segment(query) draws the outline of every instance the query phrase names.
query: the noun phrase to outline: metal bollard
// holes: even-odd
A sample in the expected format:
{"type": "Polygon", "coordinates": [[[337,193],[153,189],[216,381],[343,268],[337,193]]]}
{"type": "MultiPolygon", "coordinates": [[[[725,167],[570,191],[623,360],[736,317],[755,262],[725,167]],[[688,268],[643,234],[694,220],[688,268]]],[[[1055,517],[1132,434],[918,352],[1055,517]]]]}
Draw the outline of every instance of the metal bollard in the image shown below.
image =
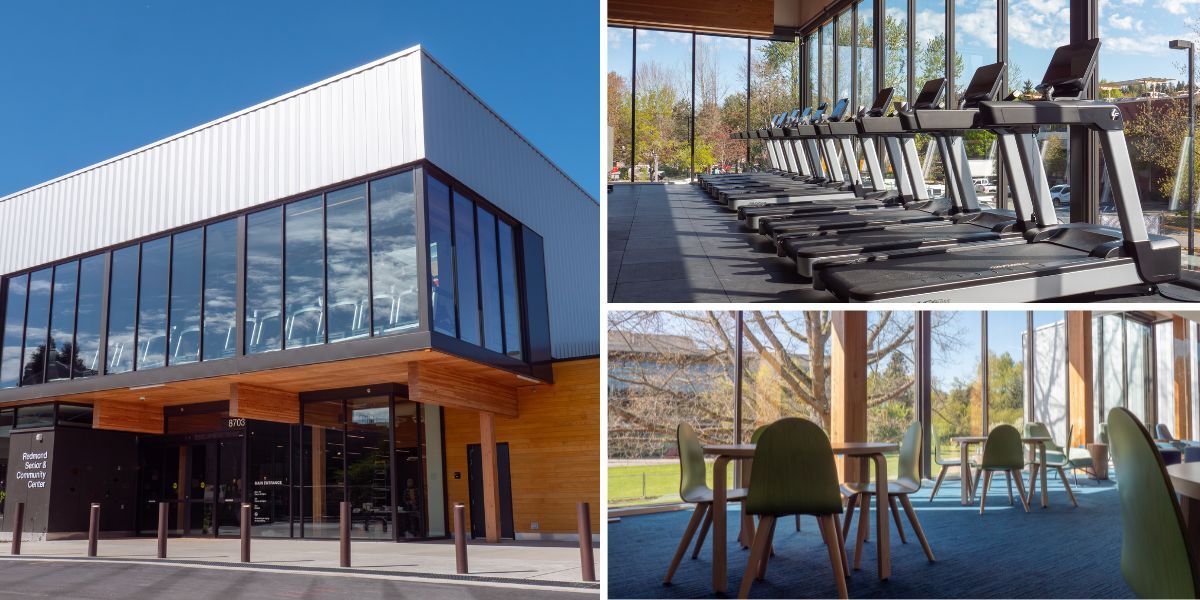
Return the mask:
{"type": "Polygon", "coordinates": [[[592,536],[590,518],[590,505],[586,502],[579,502],[578,507],[578,529],[582,575],[583,581],[593,582],[597,580],[595,573],[595,568],[592,544],[592,536]]]}
{"type": "Polygon", "coordinates": [[[158,506],[158,559],[166,558],[167,554],[168,503],[159,501],[158,506]]]}
{"type": "Polygon", "coordinates": [[[456,556],[456,565],[458,574],[464,574],[468,573],[468,567],[465,528],[465,505],[457,502],[454,506],[454,540],[456,556]]]}
{"type": "Polygon", "coordinates": [[[251,504],[244,502],[241,506],[241,521],[240,526],[241,548],[241,562],[246,563],[250,563],[250,543],[251,521],[251,504]]]}
{"type": "Polygon", "coordinates": [[[350,542],[350,503],[343,500],[340,504],[340,566],[348,569],[351,565],[350,542]]]}
{"type": "Polygon", "coordinates": [[[97,551],[99,526],[100,506],[99,502],[90,504],[90,512],[88,536],[88,556],[93,557],[97,556],[97,551]]]}
{"type": "Polygon", "coordinates": [[[23,518],[25,502],[18,502],[16,508],[14,518],[12,536],[13,534],[11,552],[12,555],[20,555],[21,544],[21,540],[23,533],[23,518]]]}

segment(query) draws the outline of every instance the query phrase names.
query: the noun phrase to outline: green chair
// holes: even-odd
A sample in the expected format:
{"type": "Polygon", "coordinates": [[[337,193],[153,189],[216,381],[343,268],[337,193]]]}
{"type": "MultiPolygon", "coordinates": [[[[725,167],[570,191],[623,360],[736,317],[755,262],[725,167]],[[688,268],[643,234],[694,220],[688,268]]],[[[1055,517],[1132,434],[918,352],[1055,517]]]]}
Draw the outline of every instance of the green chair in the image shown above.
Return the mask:
{"type": "Polygon", "coordinates": [[[980,515],[984,512],[987,494],[992,475],[997,472],[1003,472],[1008,482],[1009,500],[1013,505],[1012,484],[1015,478],[1021,503],[1027,513],[1029,508],[1020,471],[1025,464],[1021,434],[1015,427],[1003,423],[994,428],[989,434],[983,448],[983,453],[976,472],[975,483],[977,488],[981,474],[983,479],[983,493],[980,497],[980,515]]]}
{"type": "MultiPolygon", "coordinates": [[[[664,585],[669,584],[701,521],[705,521],[705,527],[697,543],[694,559],[698,553],[711,519],[713,494],[707,483],[707,475],[702,446],[698,435],[690,425],[683,423],[678,426],[677,431],[678,450],[681,470],[680,489],[680,497],[684,502],[697,504],[695,509],[663,581],[664,585]]],[[[728,501],[744,501],[747,490],[736,488],[728,491],[727,497],[728,501]]]]}
{"type": "Polygon", "coordinates": [[[1107,420],[1111,454],[1118,475],[1117,487],[1121,505],[1122,539],[1121,570],[1128,585],[1140,598],[1200,598],[1200,579],[1195,568],[1195,550],[1188,539],[1181,509],[1163,461],[1148,431],[1129,410],[1114,407],[1109,413],[1107,420]]]}
{"type": "MultiPolygon", "coordinates": [[[[920,490],[922,484],[919,472],[919,462],[922,434],[920,421],[915,421],[910,424],[901,442],[897,478],[888,482],[888,494],[890,509],[902,543],[907,543],[901,521],[898,503],[902,504],[910,523],[918,538],[929,561],[934,563],[935,559],[910,500],[909,496],[920,490]]],[[[863,544],[869,532],[869,508],[871,500],[876,494],[876,483],[848,482],[841,486],[842,493],[848,497],[847,512],[842,531],[843,539],[848,535],[856,505],[861,505],[854,568],[859,568],[863,544]]],[[[876,501],[876,510],[882,510],[876,501]]]]}
{"type": "Polygon", "coordinates": [[[947,473],[950,468],[959,468],[960,479],[965,486],[965,480],[962,476],[961,460],[958,458],[943,458],[941,454],[941,449],[940,444],[934,444],[934,462],[941,467],[935,482],[935,486],[930,495],[927,501],[932,502],[939,490],[947,473]]]}
{"type": "Polygon", "coordinates": [[[768,426],[759,439],[754,455],[754,467],[743,508],[746,513],[760,517],[738,596],[746,599],[755,579],[765,579],[768,555],[776,519],[781,516],[805,514],[816,516],[820,526],[840,598],[848,598],[846,579],[848,571],[844,563],[844,546],[837,518],[843,511],[836,467],[829,439],[818,425],[800,418],[784,418],[768,426]]]}
{"type": "MultiPolygon", "coordinates": [[[[1031,422],[1024,425],[1026,437],[1047,437],[1052,439],[1045,443],[1047,469],[1056,471],[1064,486],[1074,506],[1079,506],[1070,484],[1066,477],[1065,469],[1071,469],[1073,474],[1076,469],[1091,469],[1093,465],[1092,457],[1084,451],[1085,455],[1075,452],[1075,448],[1065,449],[1054,441],[1048,429],[1042,422],[1031,422]]],[[[1067,440],[1070,441],[1073,430],[1073,426],[1068,426],[1067,435],[1067,440]]],[[[1030,489],[1031,497],[1035,481],[1031,480],[1030,489]]],[[[1078,481],[1076,476],[1076,486],[1078,481]]]]}

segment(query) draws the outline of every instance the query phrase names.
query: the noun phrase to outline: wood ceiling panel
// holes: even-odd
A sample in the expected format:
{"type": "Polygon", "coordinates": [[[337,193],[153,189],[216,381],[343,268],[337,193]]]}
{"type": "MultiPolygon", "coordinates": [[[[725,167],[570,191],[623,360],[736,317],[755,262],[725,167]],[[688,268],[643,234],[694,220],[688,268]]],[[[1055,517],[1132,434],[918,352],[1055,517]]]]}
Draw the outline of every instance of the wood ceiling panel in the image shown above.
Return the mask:
{"type": "Polygon", "coordinates": [[[775,0],[608,0],[608,25],[661,28],[690,31],[746,35],[769,36],[774,33],[775,17],[775,0]]]}

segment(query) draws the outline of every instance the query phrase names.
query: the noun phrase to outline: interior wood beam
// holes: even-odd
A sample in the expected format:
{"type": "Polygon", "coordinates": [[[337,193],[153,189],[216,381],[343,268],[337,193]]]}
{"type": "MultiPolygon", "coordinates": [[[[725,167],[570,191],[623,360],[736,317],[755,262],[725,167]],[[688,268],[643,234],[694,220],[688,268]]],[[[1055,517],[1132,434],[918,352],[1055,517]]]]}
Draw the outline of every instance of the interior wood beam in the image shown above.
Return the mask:
{"type": "Polygon", "coordinates": [[[164,412],[161,406],[148,405],[140,402],[128,402],[110,401],[98,402],[93,405],[93,428],[141,433],[164,434],[164,412]]]}
{"type": "Polygon", "coordinates": [[[518,404],[516,386],[506,386],[478,377],[467,375],[458,370],[437,365],[414,362],[408,365],[408,380],[409,398],[413,401],[469,410],[493,413],[509,417],[518,417],[518,404]]]}
{"type": "Polygon", "coordinates": [[[608,24],[614,26],[646,27],[709,33],[721,33],[743,35],[768,36],[773,35],[775,22],[775,0],[608,0],[608,24]]]}
{"type": "Polygon", "coordinates": [[[230,384],[229,408],[230,416],[290,424],[300,424],[300,408],[298,394],[271,388],[242,383],[230,384]]]}
{"type": "Polygon", "coordinates": [[[484,511],[485,517],[485,535],[486,541],[493,543],[499,542],[501,533],[499,503],[498,463],[497,458],[495,424],[495,414],[487,412],[479,412],[480,428],[481,463],[484,511]]]}
{"type": "Polygon", "coordinates": [[[1173,361],[1175,412],[1173,416],[1174,424],[1172,431],[1177,438],[1184,439],[1193,439],[1195,432],[1191,431],[1191,391],[1189,366],[1191,362],[1191,353],[1188,341],[1188,327],[1191,322],[1180,316],[1173,316],[1173,361]]]}
{"type": "MultiPolygon", "coordinates": [[[[833,311],[832,316],[831,390],[831,419],[830,430],[832,442],[866,442],[867,428],[867,313],[862,311],[833,311]]],[[[861,471],[857,460],[847,461],[839,457],[838,462],[843,481],[865,481],[868,474],[861,471]]]]}
{"type": "Polygon", "coordinates": [[[1091,417],[1094,410],[1094,365],[1093,360],[1092,315],[1091,311],[1067,311],[1068,386],[1069,414],[1072,430],[1072,439],[1067,442],[1071,447],[1095,442],[1095,426],[1091,417]]]}

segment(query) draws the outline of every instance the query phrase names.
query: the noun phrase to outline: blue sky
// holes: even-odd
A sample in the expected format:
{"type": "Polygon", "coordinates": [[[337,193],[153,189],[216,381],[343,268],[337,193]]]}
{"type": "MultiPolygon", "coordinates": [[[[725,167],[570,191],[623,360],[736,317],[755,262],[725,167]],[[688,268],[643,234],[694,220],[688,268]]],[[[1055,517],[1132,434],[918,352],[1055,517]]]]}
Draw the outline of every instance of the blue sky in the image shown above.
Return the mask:
{"type": "Polygon", "coordinates": [[[503,4],[470,0],[463,2],[387,2],[382,0],[329,3],[298,1],[233,2],[222,0],[194,3],[60,1],[3,3],[0,20],[7,25],[0,39],[0,81],[6,91],[0,97],[0,196],[81,168],[419,43],[597,199],[600,179],[597,119],[599,112],[599,12],[597,3],[532,0],[503,4]]]}

